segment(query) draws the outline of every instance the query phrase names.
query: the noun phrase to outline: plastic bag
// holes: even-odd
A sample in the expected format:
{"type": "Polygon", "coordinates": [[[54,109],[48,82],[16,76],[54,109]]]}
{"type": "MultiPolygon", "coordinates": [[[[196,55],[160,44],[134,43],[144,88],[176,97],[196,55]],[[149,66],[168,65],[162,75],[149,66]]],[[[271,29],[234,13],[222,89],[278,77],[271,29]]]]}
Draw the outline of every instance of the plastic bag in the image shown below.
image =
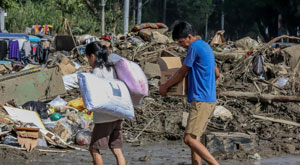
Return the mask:
{"type": "Polygon", "coordinates": [[[78,83],[77,75],[78,74],[74,73],[72,74],[71,74],[63,76],[63,80],[65,87],[66,90],[69,90],[79,88],[78,83]]]}
{"type": "Polygon", "coordinates": [[[47,112],[49,108],[49,104],[48,106],[46,103],[34,101],[31,101],[27,102],[24,104],[22,106],[23,109],[35,111],[39,114],[40,118],[45,119],[49,118],[48,117],[48,112],[47,112]]]}
{"type": "Polygon", "coordinates": [[[91,138],[92,132],[88,129],[84,129],[80,131],[76,134],[76,143],[79,145],[86,145],[90,144],[91,140],[91,138]]]}
{"type": "Polygon", "coordinates": [[[75,131],[73,131],[74,129],[71,124],[66,118],[63,118],[61,119],[56,122],[56,126],[54,128],[53,133],[57,134],[59,136],[65,141],[67,141],[72,138],[73,132],[75,131]]]}
{"type": "Polygon", "coordinates": [[[121,118],[134,119],[134,111],[130,95],[128,90],[125,84],[121,81],[114,79],[108,79],[100,78],[90,73],[78,73],[78,80],[80,88],[84,103],[87,109],[91,111],[97,111],[121,118]]]}
{"type": "Polygon", "coordinates": [[[16,137],[9,135],[7,137],[6,135],[3,141],[3,144],[12,145],[19,145],[19,144],[16,137]]]}
{"type": "Polygon", "coordinates": [[[76,109],[80,111],[85,110],[83,109],[87,109],[86,108],[82,99],[83,98],[80,98],[76,99],[69,101],[67,105],[76,109]]]}
{"type": "Polygon", "coordinates": [[[67,105],[67,102],[63,100],[60,96],[58,96],[50,102],[48,104],[54,107],[60,106],[64,106],[67,105]]]}
{"type": "Polygon", "coordinates": [[[264,60],[262,55],[256,55],[253,60],[253,72],[258,75],[260,75],[264,73],[264,69],[263,64],[264,66],[264,60]]]}
{"type": "Polygon", "coordinates": [[[276,83],[277,86],[281,87],[281,88],[285,86],[289,79],[290,78],[279,78],[276,83]]]}
{"type": "Polygon", "coordinates": [[[140,105],[144,96],[148,96],[148,81],[143,71],[138,64],[135,63],[124,58],[120,59],[115,65],[115,68],[119,79],[123,81],[127,86],[129,91],[130,91],[132,101],[134,105],[140,105]]]}

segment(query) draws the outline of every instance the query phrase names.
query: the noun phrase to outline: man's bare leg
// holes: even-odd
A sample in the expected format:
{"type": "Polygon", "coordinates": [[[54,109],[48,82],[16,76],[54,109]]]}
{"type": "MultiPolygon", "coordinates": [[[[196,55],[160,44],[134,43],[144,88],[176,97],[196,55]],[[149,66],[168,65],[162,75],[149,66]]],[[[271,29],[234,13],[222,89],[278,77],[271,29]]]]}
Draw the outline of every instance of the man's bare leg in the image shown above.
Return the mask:
{"type": "Polygon", "coordinates": [[[93,159],[93,165],[103,165],[103,163],[102,156],[100,154],[98,150],[90,148],[89,150],[93,159]]]}
{"type": "MultiPolygon", "coordinates": [[[[201,158],[196,152],[191,149],[192,163],[192,165],[201,165],[201,158]]],[[[200,141],[200,137],[196,137],[196,140],[200,141]]]]}
{"type": "Polygon", "coordinates": [[[219,164],[215,159],[210,153],[207,149],[200,141],[201,140],[197,140],[196,136],[189,134],[185,134],[184,136],[184,140],[185,144],[186,144],[203,159],[207,162],[212,165],[219,165],[219,164]]]}
{"type": "Polygon", "coordinates": [[[115,149],[111,149],[116,158],[117,162],[118,165],[126,165],[125,157],[124,156],[121,149],[119,148],[113,148],[115,149]]]}

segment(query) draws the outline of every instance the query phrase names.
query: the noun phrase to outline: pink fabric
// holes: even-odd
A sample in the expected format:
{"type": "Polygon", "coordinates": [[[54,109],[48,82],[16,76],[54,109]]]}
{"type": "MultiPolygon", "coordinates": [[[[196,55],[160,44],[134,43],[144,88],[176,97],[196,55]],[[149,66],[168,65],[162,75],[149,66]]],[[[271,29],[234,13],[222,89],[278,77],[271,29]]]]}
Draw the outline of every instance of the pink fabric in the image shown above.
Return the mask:
{"type": "Polygon", "coordinates": [[[131,94],[132,101],[134,105],[140,105],[143,97],[148,95],[148,82],[146,77],[143,71],[138,64],[135,63],[124,58],[120,59],[115,65],[115,69],[117,73],[118,78],[124,82],[127,86],[131,94]]]}

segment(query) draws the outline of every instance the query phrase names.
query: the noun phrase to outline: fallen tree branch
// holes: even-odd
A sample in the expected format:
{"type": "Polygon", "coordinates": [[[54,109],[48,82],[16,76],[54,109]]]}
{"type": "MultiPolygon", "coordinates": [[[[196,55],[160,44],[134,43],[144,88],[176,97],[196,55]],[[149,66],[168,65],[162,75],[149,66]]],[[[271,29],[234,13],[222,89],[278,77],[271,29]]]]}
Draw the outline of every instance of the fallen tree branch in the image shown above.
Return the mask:
{"type": "Polygon", "coordinates": [[[300,127],[300,124],[296,122],[290,121],[279,119],[278,119],[267,117],[257,115],[253,115],[253,117],[258,119],[267,120],[274,122],[285,124],[291,125],[294,126],[300,127]]]}
{"type": "Polygon", "coordinates": [[[136,142],[141,134],[145,131],[150,124],[154,121],[154,118],[152,118],[148,123],[140,132],[135,138],[131,140],[126,140],[129,142],[136,142]]]}
{"type": "Polygon", "coordinates": [[[142,134],[147,128],[154,120],[159,114],[163,112],[164,111],[161,111],[157,113],[147,124],[139,133],[135,138],[131,140],[126,140],[129,142],[136,142],[138,139],[141,134],[142,136],[142,134]]]}
{"type": "Polygon", "coordinates": [[[267,47],[280,40],[284,38],[292,39],[299,40],[300,40],[300,37],[290,36],[286,35],[282,35],[282,36],[277,37],[273,39],[266,44],[267,47]]]}
{"type": "Polygon", "coordinates": [[[218,96],[225,97],[230,97],[243,98],[254,101],[269,102],[300,102],[300,96],[292,96],[276,95],[266,94],[262,94],[251,92],[232,91],[231,91],[222,91],[218,93],[218,96]]]}
{"type": "Polygon", "coordinates": [[[98,12],[96,7],[95,7],[93,3],[95,3],[90,1],[91,0],[85,0],[86,3],[92,12],[95,16],[98,16],[98,12]]]}

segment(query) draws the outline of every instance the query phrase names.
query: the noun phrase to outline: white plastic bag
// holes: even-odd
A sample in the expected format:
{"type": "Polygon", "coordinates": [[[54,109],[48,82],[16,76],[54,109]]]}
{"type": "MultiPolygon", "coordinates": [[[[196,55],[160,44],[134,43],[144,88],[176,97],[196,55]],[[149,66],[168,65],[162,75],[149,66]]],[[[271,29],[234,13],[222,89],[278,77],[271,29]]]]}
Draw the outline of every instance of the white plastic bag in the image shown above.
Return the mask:
{"type": "Polygon", "coordinates": [[[74,73],[72,74],[71,74],[63,76],[63,79],[65,87],[66,90],[70,90],[75,88],[79,88],[78,84],[78,80],[77,75],[78,74],[74,73]]]}
{"type": "Polygon", "coordinates": [[[134,119],[134,110],[129,92],[125,84],[121,81],[114,79],[108,79],[100,78],[90,73],[78,73],[78,80],[80,88],[84,103],[87,109],[91,111],[100,111],[107,114],[118,117],[123,118],[134,119]]]}
{"type": "Polygon", "coordinates": [[[67,102],[64,100],[59,96],[58,96],[50,102],[48,104],[54,107],[64,106],[67,105],[67,102]]]}

